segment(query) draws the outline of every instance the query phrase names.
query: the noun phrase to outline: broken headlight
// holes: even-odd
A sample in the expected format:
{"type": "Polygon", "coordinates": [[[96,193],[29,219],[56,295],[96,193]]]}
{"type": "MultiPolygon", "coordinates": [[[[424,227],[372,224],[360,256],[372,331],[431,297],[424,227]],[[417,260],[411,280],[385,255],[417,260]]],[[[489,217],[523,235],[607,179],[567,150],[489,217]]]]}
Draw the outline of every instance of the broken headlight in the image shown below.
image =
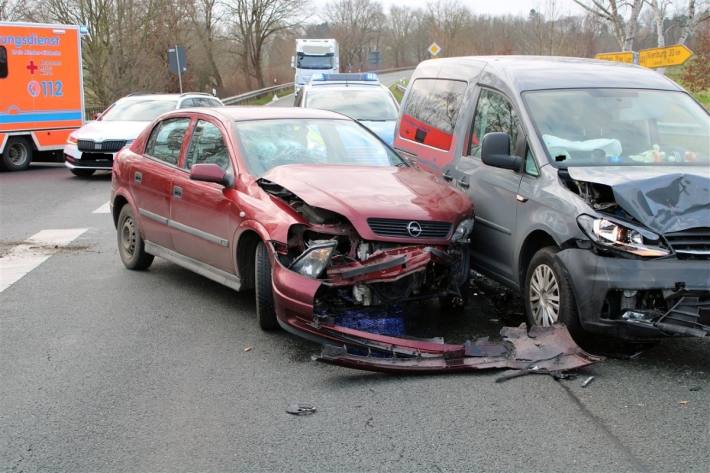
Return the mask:
{"type": "Polygon", "coordinates": [[[469,218],[461,221],[454,232],[450,240],[455,243],[467,243],[474,226],[474,218],[469,218]]]}
{"type": "Polygon", "coordinates": [[[644,257],[659,257],[668,255],[670,252],[666,249],[659,246],[660,237],[654,233],[644,229],[635,228],[606,218],[597,218],[587,215],[580,215],[577,219],[579,226],[592,241],[602,247],[621,251],[644,257]]]}
{"type": "Polygon", "coordinates": [[[320,240],[314,242],[290,265],[290,269],[302,275],[316,279],[320,276],[328,265],[333,254],[337,246],[337,242],[333,240],[320,240]]]}

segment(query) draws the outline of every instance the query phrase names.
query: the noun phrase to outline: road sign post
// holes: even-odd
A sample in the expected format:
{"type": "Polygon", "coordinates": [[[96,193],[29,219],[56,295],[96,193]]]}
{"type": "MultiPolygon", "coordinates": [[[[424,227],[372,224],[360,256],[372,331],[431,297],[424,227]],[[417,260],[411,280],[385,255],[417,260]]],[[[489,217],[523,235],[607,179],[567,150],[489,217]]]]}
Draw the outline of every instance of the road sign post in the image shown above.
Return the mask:
{"type": "Polygon", "coordinates": [[[183,92],[182,79],[182,73],[186,72],[187,68],[187,64],[185,52],[185,48],[175,45],[175,48],[168,48],[168,65],[170,70],[178,75],[180,92],[181,93],[183,92]]]}

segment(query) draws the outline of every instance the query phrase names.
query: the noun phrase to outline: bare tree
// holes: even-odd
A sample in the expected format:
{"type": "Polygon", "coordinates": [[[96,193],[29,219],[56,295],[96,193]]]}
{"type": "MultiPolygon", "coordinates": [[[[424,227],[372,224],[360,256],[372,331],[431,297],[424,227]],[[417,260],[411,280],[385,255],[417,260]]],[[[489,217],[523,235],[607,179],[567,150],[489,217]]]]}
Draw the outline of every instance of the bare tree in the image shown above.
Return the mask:
{"type": "Polygon", "coordinates": [[[372,0],[337,0],[326,7],[325,15],[334,37],[339,43],[341,62],[346,69],[361,68],[365,65],[366,54],[372,45],[377,43],[382,32],[385,20],[385,16],[380,3],[372,0]]]}
{"type": "Polygon", "coordinates": [[[220,93],[224,87],[222,76],[219,69],[215,55],[215,45],[218,26],[222,19],[223,13],[219,7],[218,0],[195,0],[191,6],[191,16],[196,33],[206,57],[210,76],[213,81],[213,85],[220,93]]]}
{"type": "Polygon", "coordinates": [[[614,35],[623,51],[628,51],[633,50],[637,32],[639,25],[639,17],[646,0],[573,0],[580,6],[590,13],[597,16],[610,24],[614,35]],[[630,10],[628,19],[624,18],[624,10],[630,10]]]}
{"type": "Polygon", "coordinates": [[[407,53],[409,49],[411,38],[415,24],[415,12],[411,9],[405,6],[392,6],[389,13],[390,37],[389,45],[392,49],[396,68],[407,62],[407,53]]]}
{"type": "Polygon", "coordinates": [[[25,18],[25,13],[27,6],[24,0],[0,0],[0,21],[15,21],[20,20],[25,18]]]}
{"type": "Polygon", "coordinates": [[[233,18],[233,32],[242,61],[250,77],[254,78],[258,87],[263,88],[265,84],[262,65],[267,44],[274,35],[282,31],[294,28],[301,24],[306,0],[226,0],[225,5],[233,18]]]}
{"type": "Polygon", "coordinates": [[[472,18],[471,13],[459,0],[437,0],[430,2],[427,6],[428,16],[432,34],[440,46],[442,46],[443,54],[447,56],[454,56],[461,53],[467,45],[460,42],[472,18]]]}
{"type": "Polygon", "coordinates": [[[684,44],[699,24],[710,19],[710,7],[706,1],[701,0],[701,8],[697,8],[696,0],[688,0],[687,14],[685,14],[685,25],[678,39],[678,44],[684,44]]]}

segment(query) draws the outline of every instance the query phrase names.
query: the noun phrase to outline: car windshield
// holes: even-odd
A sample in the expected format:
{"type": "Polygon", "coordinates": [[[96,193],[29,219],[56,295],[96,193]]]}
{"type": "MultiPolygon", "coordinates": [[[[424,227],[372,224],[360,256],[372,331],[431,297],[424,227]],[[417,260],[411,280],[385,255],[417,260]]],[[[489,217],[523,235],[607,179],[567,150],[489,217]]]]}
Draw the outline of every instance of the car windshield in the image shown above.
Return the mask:
{"type": "Polygon", "coordinates": [[[131,99],[117,102],[114,106],[109,109],[101,118],[102,121],[151,121],[162,114],[175,109],[177,105],[177,101],[173,100],[143,99],[131,99]]]}
{"type": "Polygon", "coordinates": [[[247,166],[252,175],[259,177],[275,167],[288,164],[359,165],[362,166],[404,166],[404,162],[390,149],[369,132],[353,121],[335,119],[274,119],[242,122],[236,122],[234,127],[243,151],[247,166]]]}
{"type": "Polygon", "coordinates": [[[571,90],[548,90],[523,93],[524,99],[537,131],[546,148],[552,164],[559,167],[580,166],[639,165],[710,165],[710,121],[707,112],[686,93],[673,91],[626,89],[575,89],[571,90]]]}
{"type": "Polygon", "coordinates": [[[344,114],[356,120],[375,121],[392,121],[397,120],[398,112],[388,93],[380,87],[372,87],[371,90],[344,87],[330,88],[332,86],[319,86],[310,88],[307,95],[306,107],[328,110],[344,114]]]}
{"type": "Polygon", "coordinates": [[[333,69],[333,61],[334,57],[332,55],[322,56],[309,56],[299,53],[297,57],[297,68],[302,69],[333,69]]]}

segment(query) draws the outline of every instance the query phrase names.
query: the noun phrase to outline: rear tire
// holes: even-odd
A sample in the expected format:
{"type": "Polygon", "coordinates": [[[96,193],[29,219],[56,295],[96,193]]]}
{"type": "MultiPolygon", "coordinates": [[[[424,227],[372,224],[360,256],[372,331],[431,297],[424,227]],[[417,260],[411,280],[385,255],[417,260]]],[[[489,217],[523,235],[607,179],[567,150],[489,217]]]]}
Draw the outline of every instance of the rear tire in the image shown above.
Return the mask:
{"type": "Polygon", "coordinates": [[[34,150],[32,145],[25,137],[10,137],[7,142],[4,150],[0,158],[0,169],[8,171],[15,171],[24,170],[28,168],[32,160],[34,150]]]}
{"type": "Polygon", "coordinates": [[[558,250],[556,247],[551,246],[540,249],[533,257],[528,267],[525,280],[523,297],[529,326],[550,326],[556,323],[564,323],[572,336],[578,344],[588,336],[580,324],[574,294],[564,269],[555,256],[558,250]]]}
{"type": "Polygon", "coordinates": [[[255,255],[254,276],[256,303],[256,314],[258,323],[261,329],[267,331],[271,331],[278,328],[278,324],[275,311],[273,294],[272,277],[272,270],[269,252],[263,242],[259,242],[256,248],[255,255]]]}
{"type": "Polygon", "coordinates": [[[75,169],[71,169],[71,171],[75,176],[82,177],[89,177],[93,175],[95,171],[96,170],[90,169],[81,169],[73,168],[75,169]]]}
{"type": "Polygon", "coordinates": [[[122,208],[118,218],[117,235],[119,254],[123,263],[128,269],[135,270],[146,270],[152,263],[155,257],[145,252],[144,243],[139,230],[137,221],[134,216],[131,206],[127,204],[122,208]]]}

